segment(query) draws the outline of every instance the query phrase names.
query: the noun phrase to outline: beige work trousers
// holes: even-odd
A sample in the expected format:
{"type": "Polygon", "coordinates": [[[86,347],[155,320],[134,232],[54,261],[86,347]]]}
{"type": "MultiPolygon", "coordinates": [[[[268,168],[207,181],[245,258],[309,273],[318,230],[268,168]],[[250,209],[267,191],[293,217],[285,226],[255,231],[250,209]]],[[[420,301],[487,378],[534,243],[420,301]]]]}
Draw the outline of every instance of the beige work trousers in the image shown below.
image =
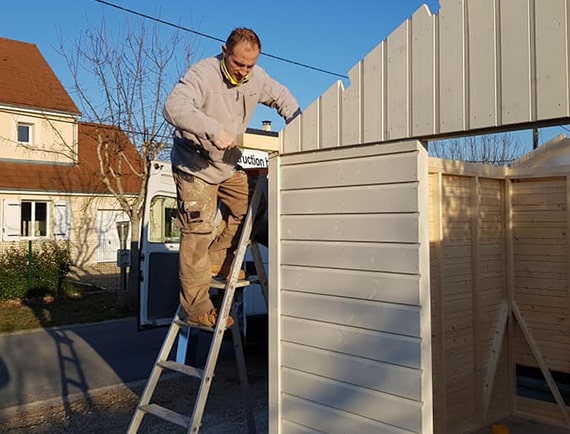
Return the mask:
{"type": "Polygon", "coordinates": [[[210,184],[194,176],[173,170],[173,176],[177,189],[178,220],[181,232],[181,238],[179,258],[180,302],[182,307],[190,317],[200,315],[211,310],[213,306],[209,293],[212,263],[219,264],[225,263],[231,265],[238,242],[242,223],[247,212],[250,196],[250,189],[247,173],[238,171],[230,178],[219,184],[210,184]],[[224,206],[222,228],[219,234],[214,234],[216,213],[218,208],[218,199],[224,206]]]}

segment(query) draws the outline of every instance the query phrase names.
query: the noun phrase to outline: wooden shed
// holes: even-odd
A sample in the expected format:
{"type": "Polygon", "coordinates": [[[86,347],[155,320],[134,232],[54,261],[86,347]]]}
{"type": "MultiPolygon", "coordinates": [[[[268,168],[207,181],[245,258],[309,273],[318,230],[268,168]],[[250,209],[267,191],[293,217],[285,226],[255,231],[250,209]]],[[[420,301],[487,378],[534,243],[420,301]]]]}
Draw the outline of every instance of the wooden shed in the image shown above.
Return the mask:
{"type": "Polygon", "coordinates": [[[425,5],[349,71],[350,87],[337,82],[280,133],[280,154],[270,159],[270,307],[270,433],[466,433],[513,413],[563,426],[570,426],[570,415],[559,386],[570,373],[570,237],[570,168],[569,163],[533,165],[530,157],[511,168],[496,168],[427,158],[427,142],[432,139],[570,122],[569,3],[565,0],[443,0],[436,16],[425,5]],[[551,400],[519,395],[517,378],[524,368],[546,384],[551,400]]]}

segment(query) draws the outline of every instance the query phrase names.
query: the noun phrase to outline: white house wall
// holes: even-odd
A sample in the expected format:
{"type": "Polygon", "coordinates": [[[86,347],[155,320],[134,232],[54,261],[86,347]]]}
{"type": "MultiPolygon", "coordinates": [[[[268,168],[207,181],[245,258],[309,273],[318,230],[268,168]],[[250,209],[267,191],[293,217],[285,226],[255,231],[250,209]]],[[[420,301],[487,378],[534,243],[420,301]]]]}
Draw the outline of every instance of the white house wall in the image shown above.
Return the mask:
{"type": "MultiPolygon", "coordinates": [[[[278,236],[270,239],[270,330],[272,343],[270,369],[271,432],[291,433],[316,431],[323,432],[431,433],[431,368],[429,303],[424,302],[427,295],[429,243],[426,230],[427,216],[420,212],[427,200],[427,153],[418,141],[388,145],[377,145],[348,149],[341,148],[281,157],[273,160],[270,179],[270,226],[277,228],[278,236]]],[[[337,137],[330,133],[327,142],[337,137]]]]}

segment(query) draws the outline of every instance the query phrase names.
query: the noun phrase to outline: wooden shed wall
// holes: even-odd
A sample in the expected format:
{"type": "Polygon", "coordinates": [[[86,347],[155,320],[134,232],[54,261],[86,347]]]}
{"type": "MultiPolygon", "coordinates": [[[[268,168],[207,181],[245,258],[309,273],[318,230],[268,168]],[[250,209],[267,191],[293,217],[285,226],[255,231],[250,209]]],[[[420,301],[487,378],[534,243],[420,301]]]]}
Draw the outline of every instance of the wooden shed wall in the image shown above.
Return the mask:
{"type": "Polygon", "coordinates": [[[569,320],[570,292],[569,269],[570,247],[567,234],[570,228],[568,208],[569,194],[568,176],[549,176],[546,172],[522,176],[515,170],[506,170],[434,159],[430,159],[429,187],[430,191],[430,255],[433,332],[434,430],[439,433],[455,433],[477,428],[513,413],[564,426],[568,421],[559,405],[516,396],[515,364],[570,373],[570,332],[569,320]],[[511,303],[521,314],[509,316],[511,303]]]}
{"type": "Polygon", "coordinates": [[[269,324],[273,345],[269,353],[277,357],[270,365],[270,384],[279,386],[270,390],[270,408],[279,410],[271,415],[270,427],[283,433],[322,432],[432,433],[430,323],[427,217],[419,209],[427,209],[427,152],[418,142],[409,142],[390,145],[347,148],[281,157],[273,161],[271,181],[272,197],[270,216],[277,216],[277,241],[270,246],[270,275],[278,277],[270,282],[270,307],[279,313],[269,324]]]}

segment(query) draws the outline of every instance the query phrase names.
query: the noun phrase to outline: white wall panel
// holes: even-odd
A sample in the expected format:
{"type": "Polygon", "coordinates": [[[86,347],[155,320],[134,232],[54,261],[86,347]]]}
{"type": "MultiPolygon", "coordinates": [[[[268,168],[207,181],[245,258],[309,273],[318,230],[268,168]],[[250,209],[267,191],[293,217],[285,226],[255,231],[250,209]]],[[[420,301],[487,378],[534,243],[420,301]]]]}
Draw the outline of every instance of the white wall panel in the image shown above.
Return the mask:
{"type": "Polygon", "coordinates": [[[301,151],[302,131],[302,121],[305,116],[298,116],[286,126],[288,127],[282,131],[280,135],[280,140],[281,152],[285,154],[297,152],[301,151]]]}
{"type": "Polygon", "coordinates": [[[309,293],[327,294],[340,297],[348,296],[352,298],[412,305],[420,305],[418,286],[419,278],[415,275],[357,270],[322,268],[309,268],[301,266],[284,265],[281,287],[285,290],[302,290],[309,293]]]}
{"type": "Polygon", "coordinates": [[[409,100],[409,85],[410,81],[409,64],[409,32],[410,22],[406,21],[395,30],[388,38],[386,43],[387,51],[387,73],[386,78],[389,85],[385,89],[387,96],[387,132],[386,139],[396,139],[409,136],[409,115],[410,111],[409,100]]]}
{"type": "Polygon", "coordinates": [[[463,0],[447,0],[438,13],[439,31],[439,52],[438,67],[439,75],[438,79],[439,85],[439,115],[440,123],[439,132],[444,133],[463,130],[465,113],[465,81],[464,44],[465,38],[463,0]]]}
{"type": "Polygon", "coordinates": [[[500,120],[506,124],[525,121],[533,120],[531,105],[531,46],[529,1],[516,0],[501,0],[500,5],[500,78],[501,102],[502,106],[500,120]]]}
{"type": "MultiPolygon", "coordinates": [[[[283,368],[296,369],[312,374],[333,379],[358,386],[381,392],[389,393],[396,396],[409,399],[419,399],[420,391],[418,379],[419,375],[418,370],[407,368],[330,351],[313,348],[285,342],[282,344],[283,350],[283,368]],[[376,374],[370,377],[371,372],[376,374]]],[[[283,390],[287,392],[287,385],[283,390]]]]}
{"type": "Polygon", "coordinates": [[[359,356],[374,360],[384,361],[387,363],[414,368],[420,368],[420,353],[418,343],[418,338],[414,338],[395,334],[362,329],[317,321],[290,317],[284,317],[282,340],[292,342],[312,347],[325,349],[346,354],[359,356]],[[400,351],[393,351],[393,347],[398,347],[400,351]]]}
{"type": "Polygon", "coordinates": [[[362,117],[363,109],[362,107],[363,97],[362,93],[363,89],[363,84],[362,77],[364,65],[364,61],[359,61],[348,73],[350,85],[342,94],[341,115],[340,124],[341,122],[341,145],[352,145],[362,143],[362,131],[363,125],[362,117]]]}
{"type": "Polygon", "coordinates": [[[399,398],[390,394],[375,391],[338,382],[329,378],[311,375],[296,370],[284,369],[284,382],[289,386],[284,392],[294,396],[302,396],[310,401],[317,402],[322,402],[331,408],[335,408],[352,414],[356,414],[379,422],[383,422],[394,426],[398,426],[416,433],[421,426],[421,408],[415,401],[399,398]]]}
{"type": "Polygon", "coordinates": [[[332,148],[340,146],[340,128],[341,124],[340,120],[341,100],[341,93],[343,90],[342,82],[336,81],[321,97],[321,105],[320,142],[320,148],[332,148]]]}
{"type": "Polygon", "coordinates": [[[385,141],[385,134],[385,77],[385,44],[383,41],[365,57],[363,61],[363,89],[362,93],[363,101],[363,111],[362,115],[363,125],[363,142],[365,143],[385,141]]]}
{"type": "Polygon", "coordinates": [[[324,161],[314,163],[310,162],[300,165],[284,166],[282,170],[284,174],[282,189],[287,190],[330,187],[342,185],[346,186],[380,184],[399,182],[414,182],[417,178],[417,168],[414,160],[406,153],[394,153],[389,155],[347,159],[340,164],[338,160],[324,161]]]}
{"type": "Polygon", "coordinates": [[[413,196],[417,193],[417,186],[411,182],[406,184],[392,184],[376,186],[362,186],[319,189],[317,193],[305,190],[285,191],[281,193],[281,208],[284,213],[291,214],[311,214],[318,213],[322,214],[345,213],[363,213],[378,212],[380,208],[385,212],[414,212],[417,208],[417,197],[413,196]]]}
{"type": "Polygon", "coordinates": [[[557,0],[539,1],[535,0],[536,56],[536,72],[537,116],[538,120],[568,116],[568,20],[568,12],[565,0],[557,0]]]}
{"type": "Polygon", "coordinates": [[[374,214],[346,214],[324,215],[305,215],[283,216],[283,222],[288,231],[283,234],[283,239],[296,240],[308,239],[326,241],[354,241],[377,242],[418,242],[417,213],[403,214],[386,214],[376,213],[374,214]]]}
{"type": "Polygon", "coordinates": [[[435,40],[435,18],[430,13],[428,8],[424,4],[413,16],[411,30],[412,34],[411,41],[411,52],[412,56],[411,69],[411,110],[412,120],[411,131],[412,135],[430,135],[435,133],[435,128],[434,110],[436,102],[435,97],[435,40]]]}
{"type": "Polygon", "coordinates": [[[316,100],[302,113],[301,132],[301,150],[305,151],[308,150],[314,150],[319,148],[320,140],[319,136],[320,132],[320,106],[321,98],[316,100]]]}
{"type": "Polygon", "coordinates": [[[281,432],[284,434],[303,434],[307,433],[311,434],[334,433],[363,433],[386,434],[409,434],[410,431],[401,429],[346,412],[342,414],[326,406],[322,405],[290,395],[283,395],[283,409],[289,418],[284,421],[281,432]],[[317,426],[319,431],[309,429],[308,426],[317,426]]]}
{"type": "Polygon", "coordinates": [[[495,0],[478,0],[468,2],[468,29],[469,34],[468,43],[468,93],[469,97],[468,128],[482,128],[496,124],[496,107],[497,95],[496,91],[497,83],[497,59],[495,11],[495,0]]]}

